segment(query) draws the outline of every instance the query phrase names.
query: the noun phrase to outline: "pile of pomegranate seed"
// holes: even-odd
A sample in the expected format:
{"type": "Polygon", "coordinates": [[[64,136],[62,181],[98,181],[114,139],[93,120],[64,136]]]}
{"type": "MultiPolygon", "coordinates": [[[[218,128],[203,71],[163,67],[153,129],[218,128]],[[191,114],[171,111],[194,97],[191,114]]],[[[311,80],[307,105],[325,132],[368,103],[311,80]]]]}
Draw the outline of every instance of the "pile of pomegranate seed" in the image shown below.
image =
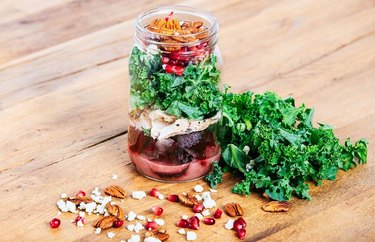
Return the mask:
{"type": "Polygon", "coordinates": [[[246,232],[245,228],[247,225],[245,220],[241,217],[239,218],[238,219],[234,221],[233,226],[233,230],[237,232],[237,235],[241,240],[245,238],[246,232]]]}

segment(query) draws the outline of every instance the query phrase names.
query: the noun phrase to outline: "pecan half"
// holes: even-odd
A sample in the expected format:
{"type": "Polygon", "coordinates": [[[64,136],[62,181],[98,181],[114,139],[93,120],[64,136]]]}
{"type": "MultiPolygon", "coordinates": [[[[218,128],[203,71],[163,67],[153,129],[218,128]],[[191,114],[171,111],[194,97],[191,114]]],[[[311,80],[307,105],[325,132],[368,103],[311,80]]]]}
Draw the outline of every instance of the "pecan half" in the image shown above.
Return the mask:
{"type": "Polygon", "coordinates": [[[165,241],[169,239],[169,235],[166,232],[166,230],[152,230],[154,231],[149,231],[145,233],[145,237],[147,238],[152,237],[160,240],[161,241],[165,241]]]}
{"type": "Polygon", "coordinates": [[[79,205],[81,202],[85,203],[89,203],[93,201],[91,198],[84,196],[81,196],[77,197],[71,197],[67,198],[67,201],[69,201],[75,204],[75,205],[79,205]]]}
{"type": "Polygon", "coordinates": [[[287,212],[290,208],[290,202],[284,201],[286,202],[278,201],[272,201],[270,202],[269,202],[262,207],[263,210],[267,212],[287,212]]]}
{"type": "Polygon", "coordinates": [[[110,228],[114,225],[112,224],[118,219],[114,216],[106,216],[101,218],[95,223],[94,227],[104,229],[102,230],[110,228]]]}
{"type": "Polygon", "coordinates": [[[241,206],[237,203],[229,203],[224,206],[224,211],[225,209],[226,214],[232,217],[238,216],[242,216],[244,213],[244,211],[241,206]]]}
{"type": "Polygon", "coordinates": [[[121,187],[116,185],[112,185],[112,186],[106,188],[104,191],[106,194],[114,197],[121,198],[121,199],[126,197],[127,194],[125,190],[121,187]]]}
{"type": "Polygon", "coordinates": [[[196,197],[190,193],[183,193],[179,195],[178,194],[179,200],[180,202],[186,206],[191,207],[193,207],[195,205],[199,204],[199,203],[196,197]]]}
{"type": "Polygon", "coordinates": [[[123,220],[124,218],[124,213],[121,207],[117,205],[112,205],[109,203],[107,203],[106,206],[107,209],[109,214],[114,216],[118,218],[119,219],[123,220]]]}

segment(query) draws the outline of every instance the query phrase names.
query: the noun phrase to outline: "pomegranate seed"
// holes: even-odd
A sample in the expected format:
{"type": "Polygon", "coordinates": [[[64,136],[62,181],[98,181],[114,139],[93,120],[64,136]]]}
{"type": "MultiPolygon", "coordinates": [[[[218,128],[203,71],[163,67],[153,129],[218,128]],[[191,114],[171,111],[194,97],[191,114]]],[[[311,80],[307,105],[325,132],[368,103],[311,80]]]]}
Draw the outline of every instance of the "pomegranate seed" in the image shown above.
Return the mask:
{"type": "Polygon", "coordinates": [[[77,222],[81,221],[83,225],[86,221],[87,220],[83,217],[79,216],[77,216],[75,220],[76,225],[77,223],[77,222]]]}
{"type": "Polygon", "coordinates": [[[156,188],[152,188],[150,192],[149,193],[150,196],[157,197],[161,194],[160,193],[156,188]]]}
{"type": "Polygon", "coordinates": [[[189,226],[189,221],[185,219],[182,219],[178,221],[176,225],[181,228],[188,228],[189,226]]]}
{"type": "Polygon", "coordinates": [[[163,208],[155,206],[154,205],[151,209],[151,211],[152,211],[154,215],[159,216],[163,213],[163,208]]]}
{"type": "Polygon", "coordinates": [[[201,213],[205,208],[203,204],[197,204],[193,206],[193,211],[196,213],[201,213]]]}
{"type": "Polygon", "coordinates": [[[242,218],[238,218],[238,219],[234,221],[233,226],[233,230],[234,230],[238,232],[240,230],[245,228],[247,224],[246,223],[244,219],[242,218]]]}
{"type": "Polygon", "coordinates": [[[239,239],[243,240],[244,239],[246,234],[246,230],[242,228],[243,229],[239,229],[237,232],[237,235],[239,239]]]}
{"type": "Polygon", "coordinates": [[[222,210],[218,208],[215,212],[213,216],[215,219],[220,219],[223,212],[222,210]]]}
{"type": "Polygon", "coordinates": [[[168,64],[170,60],[168,59],[170,58],[166,57],[163,56],[161,60],[162,64],[168,64]]]}
{"type": "Polygon", "coordinates": [[[166,16],[165,21],[169,21],[172,17],[174,12],[172,10],[167,17],[166,16]]]}
{"type": "Polygon", "coordinates": [[[171,74],[182,75],[184,71],[184,68],[181,66],[177,66],[168,64],[165,66],[165,70],[166,72],[171,74]]]}
{"type": "Polygon", "coordinates": [[[153,230],[157,228],[158,226],[156,222],[152,221],[147,221],[145,225],[145,229],[148,230],[153,230]]]}
{"type": "Polygon", "coordinates": [[[215,219],[211,218],[205,218],[203,221],[204,224],[209,225],[214,225],[215,223],[215,219]]]}
{"type": "Polygon", "coordinates": [[[200,221],[198,217],[194,216],[190,218],[189,221],[189,228],[191,229],[198,230],[199,228],[199,223],[200,221]]]}
{"type": "Polygon", "coordinates": [[[179,198],[178,195],[172,194],[174,195],[169,195],[168,198],[169,201],[174,202],[179,202],[179,198]]]}
{"type": "Polygon", "coordinates": [[[60,219],[56,218],[54,218],[50,221],[49,225],[50,223],[50,227],[54,229],[54,228],[58,228],[59,227],[61,223],[60,219]]]}
{"type": "Polygon", "coordinates": [[[123,220],[119,219],[113,222],[113,227],[115,228],[119,228],[123,226],[124,222],[123,220]]]}
{"type": "Polygon", "coordinates": [[[87,194],[83,191],[81,190],[77,192],[76,197],[85,197],[86,195],[87,194]]]}

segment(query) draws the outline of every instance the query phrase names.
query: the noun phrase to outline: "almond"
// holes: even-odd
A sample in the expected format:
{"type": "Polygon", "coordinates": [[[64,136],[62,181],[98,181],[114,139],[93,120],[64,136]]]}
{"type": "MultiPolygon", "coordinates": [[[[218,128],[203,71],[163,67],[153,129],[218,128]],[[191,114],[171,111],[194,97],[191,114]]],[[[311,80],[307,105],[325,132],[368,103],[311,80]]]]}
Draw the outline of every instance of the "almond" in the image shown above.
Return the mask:
{"type": "Polygon", "coordinates": [[[237,203],[229,203],[224,206],[224,209],[227,215],[233,217],[238,216],[242,216],[244,213],[244,211],[241,206],[237,203]]]}
{"type": "Polygon", "coordinates": [[[114,216],[118,218],[119,219],[123,220],[124,218],[124,213],[121,207],[117,205],[112,205],[109,203],[107,203],[106,207],[108,211],[109,214],[114,216]]]}
{"type": "Polygon", "coordinates": [[[149,231],[145,233],[145,237],[147,238],[152,237],[160,240],[161,241],[165,241],[169,239],[169,235],[166,232],[166,230],[152,230],[154,231],[149,231]]]}
{"type": "Polygon", "coordinates": [[[272,201],[270,202],[269,202],[262,207],[263,210],[267,212],[287,212],[290,208],[290,203],[286,201],[285,202],[279,201],[272,201]]]}
{"type": "Polygon", "coordinates": [[[75,205],[79,205],[81,202],[85,203],[89,203],[93,201],[91,198],[84,196],[81,196],[77,197],[70,197],[66,200],[69,201],[75,204],[75,205]]]}
{"type": "Polygon", "coordinates": [[[180,202],[186,206],[191,207],[193,207],[195,205],[199,204],[199,203],[196,197],[190,193],[185,193],[178,195],[179,199],[180,202]]]}
{"type": "Polygon", "coordinates": [[[125,190],[121,187],[116,185],[112,185],[112,186],[106,188],[104,191],[107,195],[109,195],[113,197],[121,198],[121,199],[126,197],[127,194],[125,190]]]}
{"type": "Polygon", "coordinates": [[[104,229],[102,230],[110,228],[114,225],[112,224],[118,219],[114,216],[105,216],[107,217],[103,217],[96,222],[94,226],[94,227],[104,229]]]}

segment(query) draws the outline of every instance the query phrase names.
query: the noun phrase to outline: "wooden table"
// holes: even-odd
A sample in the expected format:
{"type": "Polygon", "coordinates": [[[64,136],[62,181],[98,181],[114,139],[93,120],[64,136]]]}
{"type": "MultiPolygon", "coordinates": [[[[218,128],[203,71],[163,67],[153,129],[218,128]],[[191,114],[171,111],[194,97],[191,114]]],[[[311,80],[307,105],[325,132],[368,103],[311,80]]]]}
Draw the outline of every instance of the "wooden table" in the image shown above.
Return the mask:
{"type": "MultiPolygon", "coordinates": [[[[315,121],[333,124],[336,128],[336,134],[342,139],[349,136],[355,139],[366,137],[370,142],[368,164],[346,173],[340,172],[336,182],[325,181],[322,187],[312,187],[312,202],[292,199],[292,208],[288,213],[274,214],[262,212],[261,207],[265,202],[258,193],[244,198],[229,192],[235,180],[225,175],[225,183],[219,186],[215,199],[220,205],[236,200],[245,208],[248,225],[247,241],[375,241],[375,168],[374,164],[375,118],[375,0],[308,0],[210,1],[196,0],[191,1],[61,0],[48,1],[34,0],[2,0],[0,4],[0,186],[0,241],[107,241],[106,234],[96,235],[92,226],[95,216],[91,217],[83,230],[68,222],[76,216],[69,214],[60,215],[63,225],[57,230],[50,229],[48,223],[57,213],[56,202],[62,192],[73,194],[82,189],[89,192],[96,186],[102,188],[113,183],[122,184],[128,191],[145,190],[156,187],[164,194],[188,191],[196,184],[205,184],[203,180],[180,184],[163,184],[148,180],[138,175],[130,161],[126,149],[128,90],[128,57],[133,41],[135,17],[142,11],[163,4],[186,4],[209,10],[216,16],[220,24],[220,47],[225,61],[222,78],[223,82],[231,84],[235,92],[250,90],[258,92],[273,90],[283,96],[292,95],[297,101],[315,107],[315,121]],[[113,174],[118,174],[118,181],[111,180],[113,174]]],[[[164,206],[167,226],[172,241],[184,241],[174,224],[183,213],[190,214],[189,209],[169,202],[148,197],[140,202],[127,198],[122,205],[126,212],[131,210],[148,215],[151,205],[164,206]]],[[[199,241],[237,241],[233,232],[224,229],[223,225],[228,218],[224,216],[214,227],[204,226],[198,232],[199,241]]],[[[130,238],[130,232],[125,229],[116,229],[114,241],[130,238]]]]}

